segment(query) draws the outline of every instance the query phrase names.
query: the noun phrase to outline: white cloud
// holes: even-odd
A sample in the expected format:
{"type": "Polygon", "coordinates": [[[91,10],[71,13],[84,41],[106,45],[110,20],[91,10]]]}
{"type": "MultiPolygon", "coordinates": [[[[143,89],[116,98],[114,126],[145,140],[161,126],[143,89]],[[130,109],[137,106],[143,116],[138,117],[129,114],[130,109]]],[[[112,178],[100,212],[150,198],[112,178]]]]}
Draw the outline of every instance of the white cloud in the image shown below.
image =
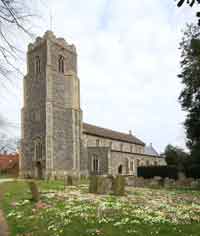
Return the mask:
{"type": "MultiPolygon", "coordinates": [[[[139,1],[125,0],[72,0],[50,0],[49,5],[45,5],[39,10],[44,17],[34,24],[40,25],[36,34],[43,34],[49,27],[49,11],[52,7],[53,17],[53,29],[56,35],[65,37],[68,42],[73,43],[77,46],[78,54],[79,75],[81,83],[81,100],[84,113],[84,120],[99,125],[127,132],[130,128],[137,135],[146,142],[153,142],[160,152],[168,143],[184,146],[184,131],[182,125],[184,115],[177,101],[181,88],[180,81],[176,76],[179,71],[179,56],[178,45],[181,38],[181,30],[186,22],[194,21],[195,10],[188,8],[178,9],[173,1],[169,3],[158,0],[139,1]]],[[[21,103],[13,103],[13,108],[4,107],[0,108],[5,111],[19,122],[19,110],[21,103]]]]}

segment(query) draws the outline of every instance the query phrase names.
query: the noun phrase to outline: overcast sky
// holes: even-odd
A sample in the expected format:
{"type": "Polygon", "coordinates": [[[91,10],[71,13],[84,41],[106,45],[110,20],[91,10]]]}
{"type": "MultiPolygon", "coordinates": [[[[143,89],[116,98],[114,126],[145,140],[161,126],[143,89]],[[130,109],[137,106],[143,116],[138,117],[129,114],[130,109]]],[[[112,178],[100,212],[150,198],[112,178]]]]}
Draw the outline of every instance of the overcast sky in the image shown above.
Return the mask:
{"type": "MultiPolygon", "coordinates": [[[[78,52],[78,70],[81,86],[81,104],[83,111],[83,118],[86,122],[124,132],[132,130],[133,134],[147,143],[151,142],[160,153],[168,143],[184,147],[185,139],[183,124],[184,115],[178,102],[178,97],[181,90],[181,85],[177,75],[180,71],[179,65],[180,59],[179,43],[182,35],[181,30],[188,23],[197,21],[194,8],[184,7],[178,9],[174,0],[147,0],[143,1],[127,0],[51,0],[47,5],[46,1],[35,3],[34,10],[42,17],[34,19],[34,34],[42,36],[50,27],[50,12],[52,12],[52,28],[57,37],[63,37],[70,43],[75,44],[78,52]]],[[[14,85],[8,84],[0,89],[0,110],[6,119],[20,127],[20,109],[22,105],[22,80],[16,79],[14,85]]],[[[25,53],[27,45],[31,40],[22,38],[20,42],[25,53]]],[[[20,63],[21,68],[25,74],[26,61],[20,63]]],[[[20,135],[20,129],[15,129],[15,134],[20,135]]]]}

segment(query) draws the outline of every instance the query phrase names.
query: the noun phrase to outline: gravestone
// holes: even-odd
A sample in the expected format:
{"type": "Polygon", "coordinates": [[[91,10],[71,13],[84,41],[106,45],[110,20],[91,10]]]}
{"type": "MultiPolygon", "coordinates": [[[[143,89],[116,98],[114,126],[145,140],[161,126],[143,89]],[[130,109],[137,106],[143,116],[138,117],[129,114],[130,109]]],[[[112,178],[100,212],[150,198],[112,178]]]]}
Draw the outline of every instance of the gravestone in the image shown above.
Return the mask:
{"type": "Polygon", "coordinates": [[[119,196],[121,196],[125,194],[125,178],[123,176],[120,175],[116,176],[113,180],[113,194],[119,196]]]}
{"type": "Polygon", "coordinates": [[[28,184],[31,192],[32,198],[32,200],[37,202],[37,200],[38,202],[40,198],[40,194],[38,188],[38,187],[35,181],[28,181],[28,184]]]}
{"type": "Polygon", "coordinates": [[[110,194],[112,193],[113,177],[109,176],[100,176],[92,175],[91,177],[90,175],[89,186],[89,191],[90,193],[103,194],[110,194]]]}

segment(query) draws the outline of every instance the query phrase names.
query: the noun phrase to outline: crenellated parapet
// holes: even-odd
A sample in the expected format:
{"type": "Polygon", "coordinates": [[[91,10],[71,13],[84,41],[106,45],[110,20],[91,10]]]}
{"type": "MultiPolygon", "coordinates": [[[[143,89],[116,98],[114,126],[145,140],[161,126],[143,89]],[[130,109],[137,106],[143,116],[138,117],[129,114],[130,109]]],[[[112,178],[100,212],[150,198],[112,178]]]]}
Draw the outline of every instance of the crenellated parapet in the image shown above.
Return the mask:
{"type": "Polygon", "coordinates": [[[63,38],[58,37],[58,38],[56,37],[52,31],[46,31],[44,35],[42,36],[44,37],[37,37],[34,43],[30,43],[28,46],[28,52],[35,50],[36,48],[40,46],[47,40],[51,41],[51,42],[55,43],[60,46],[76,54],[76,48],[74,44],[68,44],[66,40],[63,38]]]}

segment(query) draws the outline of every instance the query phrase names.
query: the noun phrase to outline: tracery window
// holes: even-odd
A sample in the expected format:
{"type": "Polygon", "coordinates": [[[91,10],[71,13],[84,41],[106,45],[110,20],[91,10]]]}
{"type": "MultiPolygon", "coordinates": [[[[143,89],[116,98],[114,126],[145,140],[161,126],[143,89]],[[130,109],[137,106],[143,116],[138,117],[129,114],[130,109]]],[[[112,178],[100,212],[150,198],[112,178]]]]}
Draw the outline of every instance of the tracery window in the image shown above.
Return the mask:
{"type": "Polygon", "coordinates": [[[58,63],[58,70],[60,73],[64,73],[64,57],[63,56],[59,56],[58,63]]]}

